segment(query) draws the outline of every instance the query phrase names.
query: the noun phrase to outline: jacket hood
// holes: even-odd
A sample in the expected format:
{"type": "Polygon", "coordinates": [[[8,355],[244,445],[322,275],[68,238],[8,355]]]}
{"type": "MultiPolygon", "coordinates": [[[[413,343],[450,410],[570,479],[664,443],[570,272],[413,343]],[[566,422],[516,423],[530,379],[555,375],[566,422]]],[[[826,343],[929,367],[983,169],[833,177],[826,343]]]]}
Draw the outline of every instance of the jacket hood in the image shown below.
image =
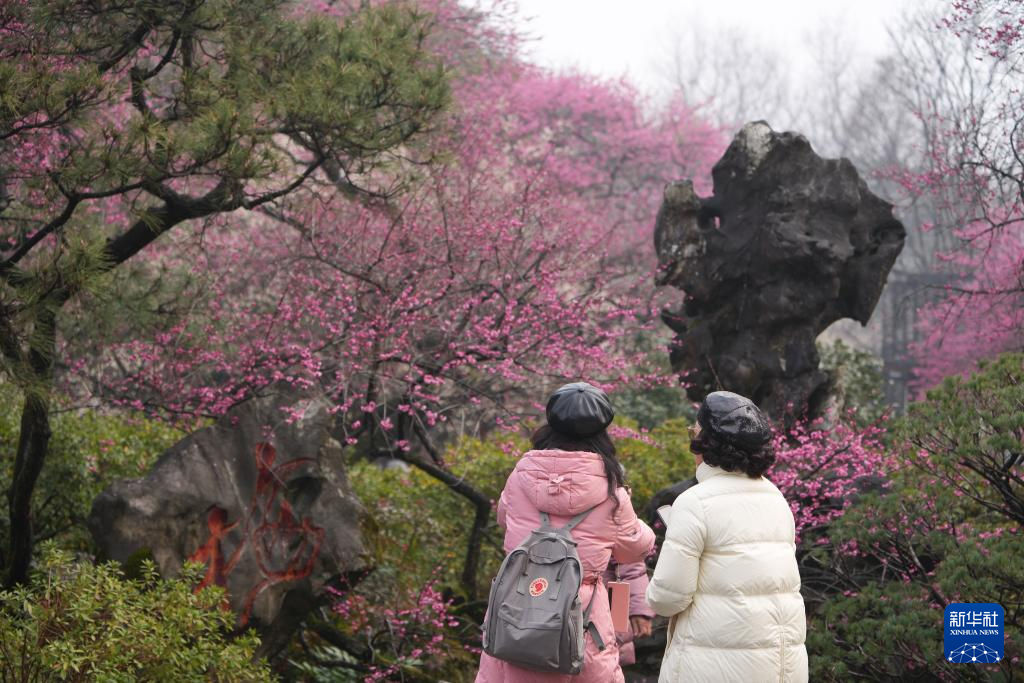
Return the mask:
{"type": "Polygon", "coordinates": [[[565,516],[572,516],[598,505],[608,498],[608,484],[603,460],[599,454],[588,452],[572,452],[557,450],[534,450],[526,452],[516,466],[512,478],[539,511],[565,516]]]}

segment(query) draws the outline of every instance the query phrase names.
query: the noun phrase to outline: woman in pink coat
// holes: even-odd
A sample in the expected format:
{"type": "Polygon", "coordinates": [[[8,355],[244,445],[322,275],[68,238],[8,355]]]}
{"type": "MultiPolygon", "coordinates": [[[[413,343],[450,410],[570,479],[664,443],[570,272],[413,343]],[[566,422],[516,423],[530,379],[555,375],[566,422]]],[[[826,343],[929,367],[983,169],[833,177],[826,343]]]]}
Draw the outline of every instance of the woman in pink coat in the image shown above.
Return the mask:
{"type": "Polygon", "coordinates": [[[579,598],[584,606],[594,599],[590,617],[606,646],[600,651],[588,632],[584,669],[579,675],[535,672],[483,654],[475,683],[624,683],[606,588],[602,576],[612,558],[621,563],[639,562],[653,551],[654,535],[651,529],[637,518],[623,480],[623,470],[616,458],[614,446],[606,430],[614,415],[605,393],[583,382],[563,386],[549,398],[546,413],[549,422],[533,435],[534,449],[524,454],[509,477],[498,502],[497,521],[505,530],[504,550],[510,552],[541,524],[540,512],[548,512],[553,526],[562,526],[578,513],[594,508],[572,532],[584,572],[579,598]]]}

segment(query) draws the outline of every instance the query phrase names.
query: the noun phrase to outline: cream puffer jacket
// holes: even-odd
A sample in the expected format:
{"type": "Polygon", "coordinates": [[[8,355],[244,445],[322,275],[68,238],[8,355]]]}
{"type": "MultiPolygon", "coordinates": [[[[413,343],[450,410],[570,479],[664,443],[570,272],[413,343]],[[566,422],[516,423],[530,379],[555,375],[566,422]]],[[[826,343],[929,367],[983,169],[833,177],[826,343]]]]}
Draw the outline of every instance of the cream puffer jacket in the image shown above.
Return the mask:
{"type": "Polygon", "coordinates": [[[792,510],[778,489],[764,477],[755,479],[702,463],[697,470],[698,485],[682,493],[671,507],[665,541],[645,597],[656,613],[670,617],[667,646],[658,683],[697,682],[802,682],[808,680],[805,615],[795,554],[795,531],[792,510]]]}

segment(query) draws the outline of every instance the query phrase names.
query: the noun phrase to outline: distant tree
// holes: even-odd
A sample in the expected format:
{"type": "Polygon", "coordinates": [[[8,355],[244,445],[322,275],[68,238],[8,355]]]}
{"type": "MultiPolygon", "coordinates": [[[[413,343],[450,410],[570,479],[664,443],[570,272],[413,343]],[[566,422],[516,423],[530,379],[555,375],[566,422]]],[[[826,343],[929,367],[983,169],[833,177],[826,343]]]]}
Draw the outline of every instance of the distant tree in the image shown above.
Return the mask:
{"type": "Polygon", "coordinates": [[[839,414],[854,418],[861,425],[876,424],[885,412],[881,363],[878,358],[867,352],[856,349],[838,339],[830,344],[818,344],[821,366],[832,374],[833,380],[832,402],[830,408],[839,414]]]}
{"type": "Polygon", "coordinates": [[[350,181],[350,188],[411,144],[449,100],[440,63],[422,49],[429,23],[417,13],[391,7],[359,11],[344,21],[331,17],[290,18],[290,4],[277,0],[235,0],[99,3],[76,0],[5,0],[0,7],[0,217],[0,371],[24,390],[24,405],[11,487],[8,493],[11,545],[3,557],[7,585],[25,580],[32,549],[31,498],[47,452],[54,367],[58,359],[58,316],[69,302],[86,318],[92,302],[88,294],[102,279],[159,241],[165,249],[174,249],[172,227],[199,220],[216,229],[229,214],[272,208],[315,176],[336,174],[350,181]]]}
{"type": "Polygon", "coordinates": [[[906,174],[905,183],[910,191],[930,198],[946,210],[947,222],[956,243],[938,254],[950,271],[950,280],[940,300],[926,307],[920,316],[922,339],[913,349],[921,368],[918,374],[921,387],[931,386],[948,374],[965,374],[974,368],[977,360],[1024,348],[1024,183],[1021,130],[1024,125],[1024,107],[1019,96],[1024,77],[1020,59],[1024,52],[1019,32],[1024,24],[1024,9],[1019,3],[996,0],[972,0],[952,3],[944,26],[969,50],[975,62],[983,65],[989,77],[982,91],[961,99],[959,109],[924,112],[933,119],[935,133],[927,148],[930,164],[926,172],[906,174]]]}
{"type": "Polygon", "coordinates": [[[790,75],[793,66],[783,55],[740,26],[711,26],[697,21],[683,28],[675,27],[665,37],[664,56],[656,67],[663,80],[675,94],[710,120],[729,130],[738,130],[746,121],[765,120],[776,129],[791,129],[799,116],[794,82],[790,75]]]}
{"type": "Polygon", "coordinates": [[[982,360],[993,358],[1004,352],[1024,350],[1024,226],[1019,222],[1008,222],[997,227],[992,222],[982,219],[954,232],[962,242],[958,249],[941,254],[956,277],[942,288],[942,297],[920,310],[918,328],[922,337],[910,347],[917,360],[917,385],[922,388],[934,386],[947,376],[968,374],[982,360]]]}

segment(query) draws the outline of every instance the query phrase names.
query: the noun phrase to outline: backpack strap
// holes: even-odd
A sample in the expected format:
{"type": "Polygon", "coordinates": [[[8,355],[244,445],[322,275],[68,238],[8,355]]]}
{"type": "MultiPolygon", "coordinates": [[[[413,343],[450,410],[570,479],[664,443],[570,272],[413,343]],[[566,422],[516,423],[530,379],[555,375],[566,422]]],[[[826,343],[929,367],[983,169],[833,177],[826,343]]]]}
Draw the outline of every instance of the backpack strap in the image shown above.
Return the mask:
{"type": "MultiPolygon", "coordinates": [[[[589,618],[598,589],[595,583],[590,602],[583,614],[583,623],[585,631],[590,632],[591,637],[597,647],[601,651],[605,650],[606,646],[602,637],[596,625],[589,618]]],[[[597,506],[594,506],[576,515],[566,524],[560,529],[561,531],[570,532],[590,514],[597,506]]],[[[547,512],[540,511],[540,517],[543,529],[553,529],[550,523],[550,518],[547,512]]],[[[558,595],[555,592],[551,597],[553,599],[558,595]]],[[[561,582],[556,581],[556,586],[561,582]]]]}
{"type": "MultiPolygon", "coordinates": [[[[597,506],[595,506],[582,512],[573,517],[568,523],[560,529],[569,533],[590,514],[597,506]]],[[[542,513],[544,516],[546,513],[542,513]]]]}
{"type": "MultiPolygon", "coordinates": [[[[576,515],[565,525],[558,530],[570,532],[590,514],[597,506],[595,506],[576,515]]],[[[541,528],[546,529],[557,529],[551,525],[550,517],[548,512],[540,511],[541,528]]]]}
{"type": "Polygon", "coordinates": [[[597,627],[589,618],[598,589],[598,585],[594,583],[594,588],[592,594],[591,599],[587,607],[583,613],[583,622],[585,631],[590,632],[593,641],[600,651],[604,650],[606,646],[601,635],[597,627]]]}

